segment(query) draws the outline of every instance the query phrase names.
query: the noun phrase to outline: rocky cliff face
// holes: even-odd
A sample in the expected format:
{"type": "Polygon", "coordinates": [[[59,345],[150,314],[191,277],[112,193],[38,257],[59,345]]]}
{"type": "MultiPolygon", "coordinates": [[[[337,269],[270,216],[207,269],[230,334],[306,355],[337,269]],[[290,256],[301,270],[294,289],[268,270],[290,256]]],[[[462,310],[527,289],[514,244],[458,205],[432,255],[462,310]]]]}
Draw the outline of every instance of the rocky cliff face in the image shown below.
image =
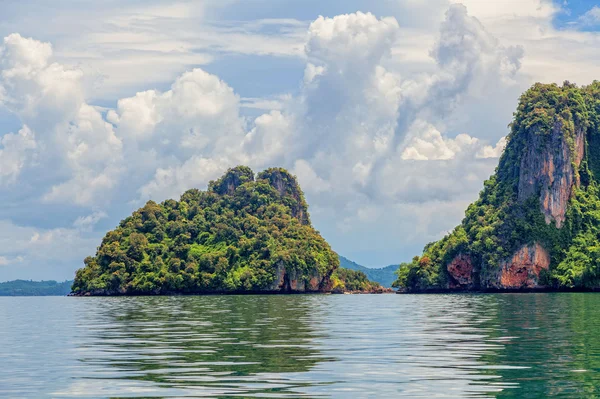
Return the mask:
{"type": "Polygon", "coordinates": [[[427,245],[422,256],[414,258],[412,262],[401,266],[396,284],[408,290],[479,289],[600,288],[600,254],[595,250],[600,244],[600,87],[600,81],[581,88],[567,82],[561,86],[536,84],[521,96],[507,140],[507,145],[494,175],[485,183],[478,199],[468,207],[462,223],[440,241],[427,245]]]}
{"type": "Polygon", "coordinates": [[[550,254],[538,243],[530,245],[526,245],[522,247],[509,259],[501,263],[499,270],[490,281],[486,282],[486,286],[495,288],[504,289],[536,288],[540,287],[540,275],[543,270],[548,270],[550,265],[550,254]]]}
{"type": "Polygon", "coordinates": [[[447,270],[451,278],[447,287],[454,289],[460,288],[461,289],[467,289],[473,287],[474,281],[474,265],[470,255],[459,254],[447,265],[447,270]]]}
{"type": "Polygon", "coordinates": [[[304,196],[297,183],[295,178],[284,169],[280,168],[270,168],[260,173],[256,178],[266,180],[276,189],[286,205],[290,207],[293,216],[300,220],[302,224],[310,224],[310,220],[308,212],[308,208],[304,198],[304,196]]]}
{"type": "Polygon", "coordinates": [[[234,195],[236,188],[245,183],[254,181],[254,172],[249,167],[243,166],[238,166],[228,170],[224,176],[216,181],[210,182],[209,186],[211,190],[220,195],[234,195]]]}
{"type": "Polygon", "coordinates": [[[579,176],[577,172],[584,155],[585,131],[581,128],[577,128],[571,149],[569,142],[570,138],[566,134],[561,122],[556,122],[549,134],[543,134],[533,129],[528,136],[527,141],[526,151],[521,160],[518,191],[518,197],[520,201],[525,201],[533,195],[539,195],[541,208],[547,224],[556,221],[556,225],[559,229],[564,223],[568,203],[572,195],[574,186],[580,186],[579,176]]]}
{"type": "Polygon", "coordinates": [[[271,291],[284,293],[289,292],[296,292],[300,293],[305,292],[322,292],[329,291],[328,287],[330,284],[329,277],[321,275],[316,269],[311,273],[304,275],[292,269],[288,269],[282,261],[277,264],[277,278],[269,288],[271,291]]]}

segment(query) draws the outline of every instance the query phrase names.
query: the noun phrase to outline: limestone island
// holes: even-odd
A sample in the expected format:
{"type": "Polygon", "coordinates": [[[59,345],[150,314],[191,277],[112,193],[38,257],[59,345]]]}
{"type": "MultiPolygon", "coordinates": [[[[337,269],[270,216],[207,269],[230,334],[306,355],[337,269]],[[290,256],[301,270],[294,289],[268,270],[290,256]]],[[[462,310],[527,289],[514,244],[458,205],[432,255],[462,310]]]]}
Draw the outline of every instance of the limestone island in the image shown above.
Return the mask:
{"type": "Polygon", "coordinates": [[[522,95],[507,137],[507,144],[495,173],[484,185],[478,200],[470,205],[461,224],[441,240],[427,245],[422,254],[401,265],[395,285],[405,292],[541,290],[599,290],[600,285],[600,83],[596,81],[589,86],[579,87],[568,82],[560,86],[553,84],[536,84],[522,95]]]}
{"type": "Polygon", "coordinates": [[[179,201],[167,200],[159,204],[151,201],[122,221],[116,229],[107,233],[97,251],[96,256],[86,258],[84,267],[78,270],[72,288],[72,295],[141,295],[255,293],[379,293],[391,291],[368,280],[364,273],[340,268],[338,256],[311,224],[304,196],[294,176],[280,168],[267,169],[256,176],[249,167],[239,166],[230,170],[219,180],[210,182],[207,191],[192,189],[184,193],[179,201]]]}

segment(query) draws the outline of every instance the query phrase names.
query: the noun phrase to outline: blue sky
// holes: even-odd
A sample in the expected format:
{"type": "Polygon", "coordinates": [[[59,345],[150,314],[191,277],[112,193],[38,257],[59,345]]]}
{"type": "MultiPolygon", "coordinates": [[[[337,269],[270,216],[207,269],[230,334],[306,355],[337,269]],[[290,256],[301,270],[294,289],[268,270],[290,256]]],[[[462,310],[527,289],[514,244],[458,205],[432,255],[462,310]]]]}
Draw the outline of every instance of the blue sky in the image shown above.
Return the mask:
{"type": "Polygon", "coordinates": [[[39,0],[0,3],[0,102],[0,260],[0,279],[67,279],[95,249],[105,232],[149,199],[157,201],[176,197],[188,187],[202,188],[232,165],[247,164],[257,172],[269,166],[284,166],[297,175],[309,201],[313,224],[340,254],[370,267],[409,261],[428,242],[439,239],[460,221],[466,209],[496,166],[519,95],[536,81],[589,83],[600,76],[600,11],[592,1],[551,2],[544,0],[438,0],[326,1],[308,0],[103,1],[70,0],[52,3],[39,0]]]}
{"type": "Polygon", "coordinates": [[[585,31],[596,31],[600,30],[600,24],[597,23],[600,21],[600,8],[596,11],[594,8],[600,6],[599,2],[592,0],[570,0],[566,1],[556,1],[557,6],[561,7],[561,11],[557,13],[554,19],[554,24],[557,28],[561,28],[565,29],[574,28],[585,31]]]}

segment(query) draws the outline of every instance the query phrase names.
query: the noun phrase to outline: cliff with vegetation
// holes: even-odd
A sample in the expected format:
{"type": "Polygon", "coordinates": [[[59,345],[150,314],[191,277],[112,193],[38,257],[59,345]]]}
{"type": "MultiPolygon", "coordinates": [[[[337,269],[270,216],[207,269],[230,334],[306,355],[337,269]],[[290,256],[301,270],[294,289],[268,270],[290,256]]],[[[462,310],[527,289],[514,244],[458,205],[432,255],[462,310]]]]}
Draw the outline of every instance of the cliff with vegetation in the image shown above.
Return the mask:
{"type": "Polygon", "coordinates": [[[592,289],[600,288],[600,81],[581,88],[566,82],[562,86],[554,85],[536,84],[521,96],[507,140],[507,145],[494,175],[486,182],[478,200],[469,206],[461,224],[440,241],[426,245],[422,255],[400,266],[395,285],[408,291],[449,290],[592,289]]]}
{"type": "Polygon", "coordinates": [[[304,196],[294,177],[284,169],[274,168],[259,173],[256,177],[249,167],[240,166],[228,171],[220,180],[210,182],[207,192],[193,189],[184,193],[179,201],[167,200],[160,204],[151,201],[122,221],[116,229],[107,233],[97,251],[96,256],[85,258],[85,267],[77,271],[72,290],[75,295],[140,295],[212,293],[377,291],[381,289],[378,284],[369,282],[362,273],[349,273],[339,268],[339,258],[311,224],[304,196]]]}

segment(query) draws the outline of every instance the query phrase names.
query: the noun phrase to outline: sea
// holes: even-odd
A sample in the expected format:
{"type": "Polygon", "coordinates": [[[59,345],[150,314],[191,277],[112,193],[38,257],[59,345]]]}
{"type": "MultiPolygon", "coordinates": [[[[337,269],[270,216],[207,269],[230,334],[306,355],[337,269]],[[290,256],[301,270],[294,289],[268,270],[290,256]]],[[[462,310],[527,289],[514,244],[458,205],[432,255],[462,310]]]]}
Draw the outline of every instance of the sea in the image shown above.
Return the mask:
{"type": "Polygon", "coordinates": [[[548,398],[595,398],[600,396],[600,293],[516,293],[512,294],[382,295],[277,295],[133,297],[0,297],[0,398],[548,398]]]}

